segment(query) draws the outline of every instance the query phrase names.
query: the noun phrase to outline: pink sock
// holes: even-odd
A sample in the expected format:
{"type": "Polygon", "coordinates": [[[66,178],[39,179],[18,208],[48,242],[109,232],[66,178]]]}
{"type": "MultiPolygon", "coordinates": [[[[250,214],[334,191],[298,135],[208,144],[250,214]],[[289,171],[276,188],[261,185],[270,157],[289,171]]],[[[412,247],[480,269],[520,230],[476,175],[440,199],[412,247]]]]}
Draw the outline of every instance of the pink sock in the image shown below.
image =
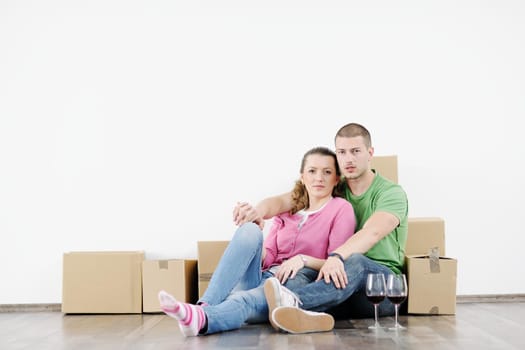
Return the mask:
{"type": "Polygon", "coordinates": [[[206,316],[201,306],[197,305],[193,305],[186,303],[179,302],[171,295],[164,291],[160,291],[158,295],[161,308],[166,314],[178,320],[180,329],[184,336],[194,336],[198,335],[200,330],[204,327],[206,320],[206,316]]]}

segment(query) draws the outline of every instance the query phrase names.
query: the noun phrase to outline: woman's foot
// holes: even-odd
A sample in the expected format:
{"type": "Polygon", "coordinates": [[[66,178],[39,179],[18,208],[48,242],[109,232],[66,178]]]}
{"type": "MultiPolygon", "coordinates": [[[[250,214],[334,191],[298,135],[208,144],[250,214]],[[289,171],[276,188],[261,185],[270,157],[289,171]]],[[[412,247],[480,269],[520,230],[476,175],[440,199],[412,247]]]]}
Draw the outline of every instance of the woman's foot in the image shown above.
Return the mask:
{"type": "Polygon", "coordinates": [[[206,323],[206,316],[201,306],[179,302],[170,294],[164,291],[159,291],[158,297],[162,311],[169,316],[178,320],[181,331],[184,336],[197,336],[202,328],[203,329],[206,323]]]}

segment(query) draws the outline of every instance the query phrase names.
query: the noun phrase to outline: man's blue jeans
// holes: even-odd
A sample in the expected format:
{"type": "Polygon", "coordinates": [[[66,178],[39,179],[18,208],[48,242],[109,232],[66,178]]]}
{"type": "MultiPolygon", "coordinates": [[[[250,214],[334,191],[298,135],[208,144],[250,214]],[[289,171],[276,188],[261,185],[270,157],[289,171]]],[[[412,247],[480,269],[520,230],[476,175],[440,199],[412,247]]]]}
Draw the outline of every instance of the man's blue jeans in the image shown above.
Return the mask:
{"type": "MultiPolygon", "coordinates": [[[[328,312],[335,315],[342,315],[355,318],[362,317],[374,317],[374,313],[373,304],[366,299],[366,287],[367,275],[370,273],[382,273],[386,276],[393,273],[389,268],[374,261],[361,254],[353,254],[344,261],[345,269],[348,279],[348,284],[345,288],[341,289],[336,288],[333,282],[327,283],[323,280],[311,283],[307,285],[298,287],[292,287],[292,291],[296,293],[302,302],[301,308],[308,310],[328,312]],[[343,307],[347,309],[342,310],[343,307]]],[[[380,316],[388,316],[394,314],[394,305],[386,299],[378,306],[378,312],[380,316]]]]}
{"type": "MultiPolygon", "coordinates": [[[[208,318],[207,334],[239,328],[246,322],[255,323],[268,321],[268,307],[263,288],[264,282],[267,278],[274,276],[271,272],[261,270],[263,242],[263,233],[257,225],[252,223],[247,223],[238,228],[226,249],[211,279],[209,286],[199,302],[205,302],[209,305],[202,307],[208,318]]],[[[317,276],[317,271],[303,267],[294,278],[287,281],[285,285],[291,289],[297,289],[315,280],[317,276]]]]}

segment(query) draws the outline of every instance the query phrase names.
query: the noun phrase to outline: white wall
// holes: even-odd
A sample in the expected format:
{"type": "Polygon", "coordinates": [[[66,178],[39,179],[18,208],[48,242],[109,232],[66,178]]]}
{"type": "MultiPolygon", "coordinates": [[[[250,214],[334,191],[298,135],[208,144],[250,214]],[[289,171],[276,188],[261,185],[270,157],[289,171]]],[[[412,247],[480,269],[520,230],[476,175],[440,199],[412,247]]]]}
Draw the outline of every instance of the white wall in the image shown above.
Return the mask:
{"type": "Polygon", "coordinates": [[[235,228],[230,215],[236,200],[256,201],[289,190],[298,174],[299,161],[305,150],[318,145],[332,146],[335,131],[346,122],[359,121],[371,130],[377,155],[398,154],[400,180],[409,195],[411,216],[442,216],[446,221],[448,255],[458,258],[458,294],[525,293],[525,279],[516,274],[523,255],[523,216],[525,140],[520,127],[525,111],[525,5],[519,1],[442,1],[438,2],[400,1],[149,1],[0,1],[0,203],[1,271],[0,304],[33,303],[57,303],[61,301],[62,253],[74,250],[145,250],[147,258],[196,258],[196,240],[229,239],[235,228]]]}

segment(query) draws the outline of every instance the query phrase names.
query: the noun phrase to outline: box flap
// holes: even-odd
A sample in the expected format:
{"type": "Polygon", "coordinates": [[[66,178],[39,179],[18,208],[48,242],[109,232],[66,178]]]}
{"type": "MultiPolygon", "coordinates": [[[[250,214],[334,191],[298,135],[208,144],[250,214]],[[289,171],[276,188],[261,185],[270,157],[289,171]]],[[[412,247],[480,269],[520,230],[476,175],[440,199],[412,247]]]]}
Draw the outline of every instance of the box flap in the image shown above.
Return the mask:
{"type": "Polygon", "coordinates": [[[398,182],[398,162],[397,155],[390,155],[386,156],[376,156],[372,157],[371,166],[372,169],[376,170],[377,173],[393,182],[397,184],[398,182]]]}

